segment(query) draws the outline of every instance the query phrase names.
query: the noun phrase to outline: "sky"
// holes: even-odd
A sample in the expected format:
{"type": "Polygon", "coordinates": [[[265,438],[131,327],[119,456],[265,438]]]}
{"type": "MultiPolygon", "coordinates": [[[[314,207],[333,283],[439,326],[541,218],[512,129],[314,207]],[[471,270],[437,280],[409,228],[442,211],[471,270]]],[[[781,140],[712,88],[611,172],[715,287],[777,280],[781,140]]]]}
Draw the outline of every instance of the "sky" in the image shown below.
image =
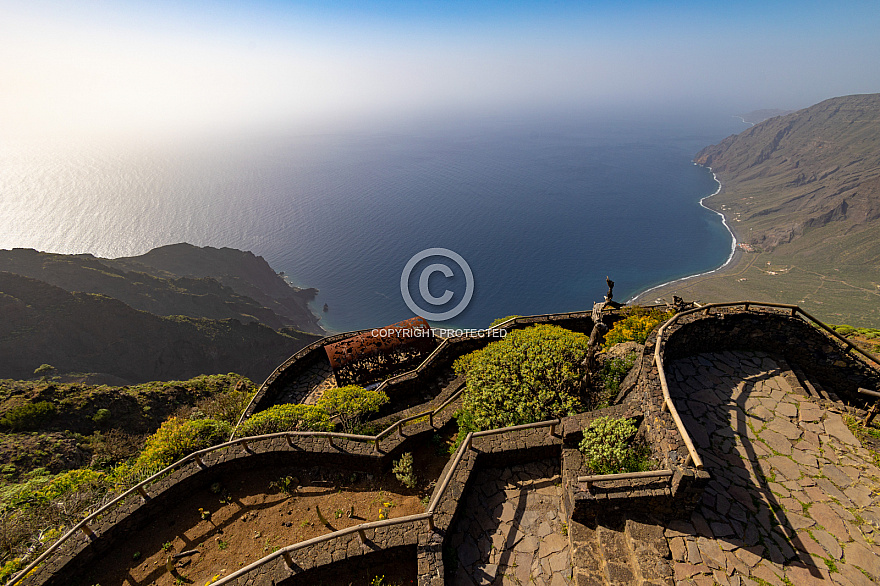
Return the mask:
{"type": "Polygon", "coordinates": [[[542,1],[451,0],[437,1],[359,0],[267,1],[0,0],[0,126],[7,137],[73,132],[205,132],[222,128],[316,128],[435,116],[532,111],[571,111],[610,108],[707,108],[734,115],[761,108],[797,109],[837,95],[880,92],[880,6],[875,2],[798,2],[542,1]]]}

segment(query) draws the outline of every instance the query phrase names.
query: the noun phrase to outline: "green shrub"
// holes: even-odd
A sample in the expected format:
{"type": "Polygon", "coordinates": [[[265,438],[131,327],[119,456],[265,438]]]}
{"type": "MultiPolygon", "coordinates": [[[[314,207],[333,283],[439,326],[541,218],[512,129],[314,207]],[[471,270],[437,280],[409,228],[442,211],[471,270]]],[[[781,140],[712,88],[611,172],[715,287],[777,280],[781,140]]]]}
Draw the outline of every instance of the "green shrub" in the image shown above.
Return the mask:
{"type": "Polygon", "coordinates": [[[633,307],[624,319],[617,321],[605,337],[604,348],[608,349],[617,344],[628,341],[634,341],[640,344],[644,344],[651,332],[660,324],[674,316],[674,311],[665,311],[658,309],[648,309],[637,307],[633,307]]]}
{"type": "Polygon", "coordinates": [[[578,396],[582,389],[585,369],[581,364],[588,351],[588,337],[556,326],[543,324],[512,332],[505,338],[460,358],[454,364],[455,373],[466,376],[466,386],[459,418],[459,428],[490,429],[545,420],[577,413],[581,408],[578,396]]]}
{"type": "Polygon", "coordinates": [[[332,417],[337,415],[344,430],[351,433],[358,426],[366,415],[377,411],[383,405],[389,401],[388,397],[383,391],[367,390],[355,384],[327,390],[317,402],[317,406],[327,412],[332,417]]]}
{"type": "Polygon", "coordinates": [[[4,563],[0,568],[0,584],[4,583],[13,577],[13,575],[18,572],[26,566],[25,561],[21,558],[15,558],[4,563]]]}
{"type": "Polygon", "coordinates": [[[10,428],[14,431],[31,430],[38,428],[44,421],[56,413],[56,407],[50,402],[42,401],[35,403],[30,403],[11,408],[0,420],[0,424],[10,428]]]}
{"type": "Polygon", "coordinates": [[[619,391],[621,383],[633,366],[638,356],[637,353],[631,353],[623,358],[613,358],[605,360],[598,375],[603,387],[602,395],[598,400],[597,408],[601,408],[607,406],[607,402],[614,398],[619,391]]]}
{"type": "Polygon", "coordinates": [[[57,369],[51,365],[45,363],[41,365],[36,369],[35,368],[34,374],[47,374],[57,369]]]}
{"type": "Polygon", "coordinates": [[[240,417],[257,390],[251,387],[242,386],[242,388],[235,388],[229,391],[215,395],[202,401],[198,404],[198,408],[208,417],[214,419],[227,422],[233,425],[237,424],[240,417]]]}
{"type": "Polygon", "coordinates": [[[87,468],[81,468],[67,471],[59,474],[52,479],[47,485],[37,492],[38,496],[51,501],[76,491],[80,491],[88,488],[100,490],[105,487],[105,473],[87,468]]]}
{"type": "Polygon", "coordinates": [[[293,404],[282,404],[273,406],[254,415],[242,423],[237,433],[238,437],[276,433],[286,431],[333,431],[333,425],[328,414],[325,410],[313,405],[293,404]]]}
{"type": "Polygon", "coordinates": [[[146,440],[144,448],[133,463],[119,466],[112,473],[114,479],[124,482],[148,476],[193,452],[223,442],[228,438],[231,428],[230,424],[210,419],[186,420],[175,417],[171,417],[163,423],[157,431],[146,440]]]}
{"type": "Polygon", "coordinates": [[[98,410],[92,418],[93,422],[99,424],[107,421],[111,418],[111,413],[109,409],[102,408],[98,410]]]}
{"type": "Polygon", "coordinates": [[[407,452],[402,454],[400,459],[396,462],[393,465],[392,471],[397,479],[406,487],[412,489],[417,485],[417,479],[413,469],[413,457],[411,452],[407,452]]]}
{"type": "Polygon", "coordinates": [[[849,325],[841,325],[833,326],[833,328],[836,332],[842,336],[847,336],[852,334],[856,332],[856,329],[849,325]]]}
{"type": "Polygon", "coordinates": [[[644,451],[631,447],[630,443],[637,430],[632,419],[622,418],[614,418],[605,416],[593,420],[588,428],[583,431],[584,436],[579,446],[579,450],[585,455],[587,464],[595,474],[610,474],[622,472],[633,472],[647,469],[647,455],[644,451]]]}
{"type": "Polygon", "coordinates": [[[498,318],[491,322],[490,327],[489,325],[490,328],[505,322],[511,319],[517,318],[522,316],[516,315],[511,315],[506,317],[500,318],[498,318]]]}

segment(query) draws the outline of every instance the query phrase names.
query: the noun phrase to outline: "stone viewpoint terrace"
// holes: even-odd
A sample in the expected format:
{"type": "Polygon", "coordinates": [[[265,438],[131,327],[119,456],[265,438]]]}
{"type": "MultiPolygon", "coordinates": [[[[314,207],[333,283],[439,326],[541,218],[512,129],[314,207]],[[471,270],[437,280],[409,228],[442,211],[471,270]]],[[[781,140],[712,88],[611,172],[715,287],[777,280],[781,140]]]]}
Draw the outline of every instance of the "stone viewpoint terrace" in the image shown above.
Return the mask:
{"type": "MultiPolygon", "coordinates": [[[[868,397],[858,389],[880,389],[879,366],[797,308],[749,303],[705,307],[679,314],[650,336],[614,403],[608,408],[551,421],[470,434],[440,473],[424,513],[362,524],[281,548],[242,568],[229,570],[213,584],[307,584],[364,559],[377,564],[400,555],[416,557],[417,573],[410,578],[422,586],[489,584],[599,585],[646,584],[800,585],[818,583],[846,585],[880,584],[880,478],[877,458],[851,432],[847,419],[863,416],[868,397]],[[646,476],[590,476],[577,447],[583,427],[596,417],[609,414],[636,418],[640,434],[649,444],[658,469],[646,476]]],[[[190,456],[135,488],[84,521],[17,578],[26,584],[71,584],[108,551],[112,542],[140,531],[150,519],[185,494],[205,489],[218,477],[285,465],[341,464],[353,470],[378,471],[389,468],[392,460],[447,426],[461,396],[463,382],[450,373],[453,359],[488,342],[467,337],[443,340],[417,368],[382,382],[393,403],[379,418],[389,427],[375,437],[293,432],[234,440],[190,456]]],[[[302,401],[332,377],[321,361],[322,344],[338,341],[343,334],[309,346],[290,358],[264,383],[248,410],[249,414],[288,400],[302,401]]],[[[551,322],[578,332],[590,332],[593,322],[589,312],[518,318],[501,326],[513,329],[551,322]]],[[[609,325],[619,318],[619,311],[600,316],[609,325]]]]}

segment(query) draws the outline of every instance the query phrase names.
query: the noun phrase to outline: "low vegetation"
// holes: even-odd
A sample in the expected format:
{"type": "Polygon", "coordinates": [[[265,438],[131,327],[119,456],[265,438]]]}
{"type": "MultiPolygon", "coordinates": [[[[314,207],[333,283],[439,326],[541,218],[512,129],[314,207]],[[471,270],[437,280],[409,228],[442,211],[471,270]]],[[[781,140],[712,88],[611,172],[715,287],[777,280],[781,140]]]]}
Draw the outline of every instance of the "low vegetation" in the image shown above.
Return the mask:
{"type": "Polygon", "coordinates": [[[509,320],[517,318],[522,316],[516,315],[509,315],[511,316],[501,317],[503,318],[498,318],[492,321],[489,327],[493,327],[503,323],[509,320]]]}
{"type": "Polygon", "coordinates": [[[0,582],[4,582],[27,563],[25,555],[39,550],[56,539],[89,512],[141,480],[193,451],[225,441],[254,392],[253,383],[235,374],[197,377],[188,381],[157,382],[127,387],[92,386],[40,381],[0,381],[0,422],[8,433],[1,434],[4,460],[0,481],[0,582]],[[61,468],[76,460],[58,451],[74,449],[86,456],[84,465],[53,471],[37,464],[46,460],[61,468]],[[20,446],[40,445],[35,454],[20,446]],[[151,423],[166,412],[172,414],[159,423],[151,423]],[[142,436],[141,431],[153,426],[153,432],[142,436]],[[18,447],[19,454],[7,447],[18,447]]]}
{"type": "Polygon", "coordinates": [[[416,487],[417,483],[417,478],[413,469],[413,456],[411,452],[407,452],[402,454],[400,459],[394,463],[392,471],[396,478],[407,488],[412,489],[416,487]]]}
{"type": "Polygon", "coordinates": [[[324,410],[331,417],[337,417],[344,431],[348,433],[354,433],[360,430],[366,416],[379,410],[380,407],[389,401],[388,397],[383,391],[367,390],[355,384],[327,390],[317,403],[317,407],[324,410]]]}
{"type": "Polygon", "coordinates": [[[616,322],[605,336],[604,347],[608,349],[617,344],[629,341],[634,341],[640,344],[644,344],[651,332],[659,325],[673,316],[675,311],[666,311],[658,309],[649,309],[638,307],[633,307],[626,310],[626,317],[616,322]]]}
{"type": "Polygon", "coordinates": [[[282,404],[273,406],[252,416],[241,424],[237,432],[238,437],[261,435],[289,431],[332,431],[333,425],[328,414],[325,410],[313,405],[293,404],[282,404]]]}
{"type": "Polygon", "coordinates": [[[597,377],[601,386],[598,397],[596,397],[596,409],[600,409],[608,406],[618,393],[623,380],[632,368],[639,356],[635,351],[622,357],[609,358],[603,361],[597,377]]]}
{"type": "Polygon", "coordinates": [[[843,324],[830,326],[839,334],[844,337],[857,346],[869,352],[880,352],[880,329],[872,328],[853,327],[853,326],[843,324]]]}
{"type": "Polygon", "coordinates": [[[646,449],[635,444],[634,440],[637,430],[633,420],[625,418],[600,417],[593,420],[589,426],[583,431],[583,439],[578,448],[584,455],[588,466],[595,474],[611,474],[625,472],[633,472],[647,470],[649,464],[646,449]]]}

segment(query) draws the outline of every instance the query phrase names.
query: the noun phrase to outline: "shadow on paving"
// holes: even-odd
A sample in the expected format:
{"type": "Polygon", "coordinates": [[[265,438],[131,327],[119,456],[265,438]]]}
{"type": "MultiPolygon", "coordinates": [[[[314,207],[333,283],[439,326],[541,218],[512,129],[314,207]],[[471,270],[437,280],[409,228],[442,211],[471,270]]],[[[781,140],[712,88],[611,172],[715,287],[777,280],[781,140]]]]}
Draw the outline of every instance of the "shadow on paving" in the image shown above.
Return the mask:
{"type": "Polygon", "coordinates": [[[561,512],[560,460],[555,459],[501,468],[485,468],[476,472],[465,496],[461,512],[452,529],[449,547],[444,553],[448,583],[457,585],[488,584],[527,584],[560,586],[569,584],[572,571],[568,540],[564,534],[565,520],[561,512]]]}
{"type": "Polygon", "coordinates": [[[693,579],[695,583],[754,584],[740,580],[747,577],[781,585],[784,578],[797,585],[829,581],[843,552],[838,540],[849,537],[843,519],[855,516],[832,503],[819,502],[837,487],[824,485],[821,446],[832,439],[821,423],[825,412],[805,394],[785,362],[762,353],[723,352],[690,357],[671,363],[670,393],[712,479],[690,521],[672,521],[666,532],[674,558],[676,582],[693,579]]]}

